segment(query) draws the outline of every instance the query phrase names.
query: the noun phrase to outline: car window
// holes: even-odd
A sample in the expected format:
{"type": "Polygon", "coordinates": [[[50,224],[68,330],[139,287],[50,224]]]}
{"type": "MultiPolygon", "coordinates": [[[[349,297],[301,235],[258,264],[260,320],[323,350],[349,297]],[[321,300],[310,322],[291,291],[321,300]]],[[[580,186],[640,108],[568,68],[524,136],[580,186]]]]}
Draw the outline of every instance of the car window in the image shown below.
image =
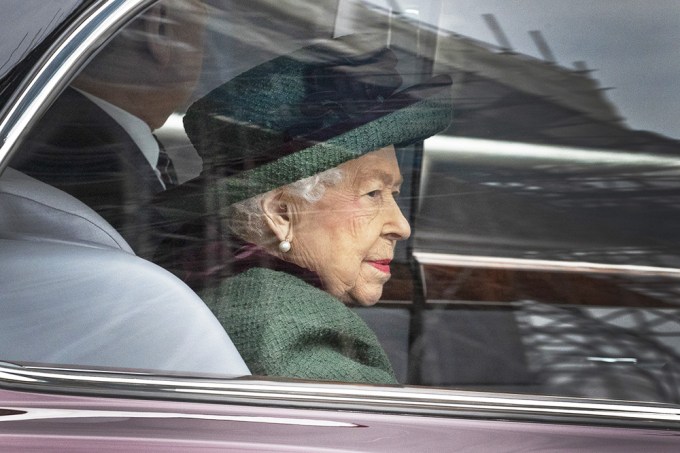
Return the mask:
{"type": "Polygon", "coordinates": [[[2,29],[0,37],[0,80],[17,64],[22,60],[45,38],[78,7],[81,2],[76,0],[57,0],[36,10],[31,2],[13,1],[6,4],[6,12],[2,19],[2,29]],[[26,19],[30,15],[30,26],[26,19]]]}
{"type": "Polygon", "coordinates": [[[152,5],[101,47],[24,139],[9,166],[73,197],[103,218],[137,256],[170,271],[198,295],[227,334],[253,374],[305,379],[418,385],[548,395],[679,403],[680,317],[678,310],[680,200],[677,103],[677,3],[604,2],[421,0],[408,1],[346,0],[302,1],[168,0],[152,5]],[[313,183],[326,189],[299,202],[289,184],[324,173],[313,183]],[[382,175],[366,178],[363,161],[382,175]]]}

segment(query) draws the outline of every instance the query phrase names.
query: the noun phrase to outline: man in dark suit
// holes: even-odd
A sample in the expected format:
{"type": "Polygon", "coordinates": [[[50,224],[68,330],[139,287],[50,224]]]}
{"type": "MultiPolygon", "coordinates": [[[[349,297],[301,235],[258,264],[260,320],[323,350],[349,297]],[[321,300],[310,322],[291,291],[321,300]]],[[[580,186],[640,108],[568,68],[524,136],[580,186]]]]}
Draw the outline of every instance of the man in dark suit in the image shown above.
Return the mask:
{"type": "Polygon", "coordinates": [[[176,110],[184,105],[195,88],[202,67],[205,11],[200,1],[167,0],[145,12],[103,48],[51,107],[25,140],[10,164],[15,168],[74,195],[98,212],[114,226],[140,255],[149,257],[155,242],[153,230],[157,229],[159,218],[149,204],[153,196],[173,183],[164,152],[152,134],[176,110]]]}

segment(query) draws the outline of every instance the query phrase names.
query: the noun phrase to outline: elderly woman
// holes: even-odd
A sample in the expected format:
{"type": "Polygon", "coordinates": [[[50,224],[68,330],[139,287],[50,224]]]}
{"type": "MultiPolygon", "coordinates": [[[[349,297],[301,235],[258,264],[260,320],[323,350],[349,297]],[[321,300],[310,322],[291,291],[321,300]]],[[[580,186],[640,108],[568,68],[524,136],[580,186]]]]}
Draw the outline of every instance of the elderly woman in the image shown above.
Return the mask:
{"type": "Polygon", "coordinates": [[[439,77],[420,85],[398,91],[402,81],[396,70],[397,60],[392,50],[371,48],[359,37],[346,37],[315,45],[262,64],[227,82],[191,106],[185,117],[185,130],[205,162],[200,202],[190,197],[183,198],[186,210],[198,208],[217,214],[230,230],[231,239],[220,236],[220,241],[230,241],[235,251],[229,266],[231,276],[200,292],[203,298],[217,316],[254,374],[352,382],[397,383],[392,368],[374,333],[346,305],[375,305],[388,279],[396,242],[410,237],[410,227],[396,203],[402,181],[394,146],[419,141],[446,127],[450,120],[449,77],[439,77]]]}

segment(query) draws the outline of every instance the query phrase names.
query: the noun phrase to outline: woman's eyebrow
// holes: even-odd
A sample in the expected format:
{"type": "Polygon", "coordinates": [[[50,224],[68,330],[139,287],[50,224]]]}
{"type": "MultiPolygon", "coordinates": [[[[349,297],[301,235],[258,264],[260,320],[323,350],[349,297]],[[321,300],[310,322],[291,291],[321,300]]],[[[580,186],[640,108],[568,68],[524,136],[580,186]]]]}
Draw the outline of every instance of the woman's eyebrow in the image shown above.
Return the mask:
{"type": "Polygon", "coordinates": [[[403,183],[403,178],[401,174],[399,176],[395,181],[393,175],[385,171],[381,170],[372,169],[360,172],[360,179],[376,179],[380,180],[386,184],[386,185],[399,186],[403,183]]]}

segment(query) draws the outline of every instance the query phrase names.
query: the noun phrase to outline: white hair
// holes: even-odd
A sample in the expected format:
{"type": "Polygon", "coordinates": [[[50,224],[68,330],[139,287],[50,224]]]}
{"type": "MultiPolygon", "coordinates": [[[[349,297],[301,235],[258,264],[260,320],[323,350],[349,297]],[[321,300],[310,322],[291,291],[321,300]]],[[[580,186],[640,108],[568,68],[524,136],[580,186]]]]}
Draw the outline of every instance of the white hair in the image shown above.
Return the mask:
{"type": "MultiPolygon", "coordinates": [[[[238,236],[246,240],[254,240],[261,243],[268,238],[268,230],[264,221],[261,201],[265,197],[266,193],[232,204],[229,208],[226,222],[230,230],[238,236]]],[[[311,203],[315,203],[322,199],[327,188],[334,186],[341,182],[343,177],[342,169],[333,168],[326,171],[281,187],[289,194],[311,203]]]]}

